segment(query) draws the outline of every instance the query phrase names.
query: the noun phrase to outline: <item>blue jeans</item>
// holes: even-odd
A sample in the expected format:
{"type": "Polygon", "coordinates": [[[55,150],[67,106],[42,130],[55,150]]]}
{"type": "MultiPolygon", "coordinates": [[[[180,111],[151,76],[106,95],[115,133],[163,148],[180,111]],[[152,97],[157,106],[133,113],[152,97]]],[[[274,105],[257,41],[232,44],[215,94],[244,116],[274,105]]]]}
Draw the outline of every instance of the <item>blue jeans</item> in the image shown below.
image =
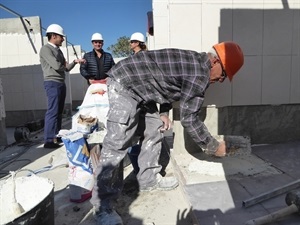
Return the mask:
{"type": "Polygon", "coordinates": [[[47,111],[45,115],[44,137],[44,141],[47,142],[53,142],[53,140],[56,136],[61,128],[62,122],[62,116],[64,108],[65,101],[66,95],[66,87],[65,83],[56,82],[52,81],[44,81],[44,87],[46,92],[47,98],[47,111]]]}

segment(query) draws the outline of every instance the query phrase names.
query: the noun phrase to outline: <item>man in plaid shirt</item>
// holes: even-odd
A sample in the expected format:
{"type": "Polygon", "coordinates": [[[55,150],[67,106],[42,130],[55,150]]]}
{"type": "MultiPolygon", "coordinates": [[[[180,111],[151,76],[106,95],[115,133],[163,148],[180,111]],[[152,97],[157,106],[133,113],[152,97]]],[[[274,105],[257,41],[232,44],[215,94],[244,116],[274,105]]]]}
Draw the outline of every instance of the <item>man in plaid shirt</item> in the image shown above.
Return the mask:
{"type": "MultiPolygon", "coordinates": [[[[163,106],[168,105],[176,101],[180,101],[180,119],[183,126],[194,140],[206,153],[221,157],[226,155],[226,147],[224,142],[218,142],[209,132],[203,122],[199,119],[198,115],[204,100],[205,92],[210,84],[216,82],[223,82],[227,77],[231,80],[244,63],[243,52],[237,44],[232,42],[223,42],[215,45],[208,53],[200,53],[188,50],[168,49],[145,51],[123,60],[116,64],[108,73],[110,78],[108,82],[110,108],[107,123],[107,134],[103,142],[103,148],[101,152],[100,162],[96,170],[97,180],[93,192],[92,203],[96,209],[97,225],[122,225],[122,219],[113,209],[112,202],[122,190],[123,178],[123,168],[120,161],[125,157],[127,148],[133,145],[138,138],[136,134],[143,134],[144,139],[141,145],[141,152],[138,159],[140,170],[137,175],[140,191],[163,190],[168,190],[178,187],[178,181],[172,177],[162,177],[158,174],[161,168],[158,162],[161,146],[162,134],[160,130],[163,125],[158,112],[149,103],[154,102],[163,106]]],[[[168,111],[169,107],[161,107],[161,113],[168,111]]]]}

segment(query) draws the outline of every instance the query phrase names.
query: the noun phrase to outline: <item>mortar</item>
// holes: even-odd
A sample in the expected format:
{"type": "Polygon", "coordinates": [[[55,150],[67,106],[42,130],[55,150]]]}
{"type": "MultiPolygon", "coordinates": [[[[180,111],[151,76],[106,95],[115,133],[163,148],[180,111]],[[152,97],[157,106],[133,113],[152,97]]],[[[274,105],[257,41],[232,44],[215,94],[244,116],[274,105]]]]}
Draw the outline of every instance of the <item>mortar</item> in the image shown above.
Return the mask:
{"type": "Polygon", "coordinates": [[[51,180],[33,175],[29,177],[19,177],[15,179],[16,189],[15,193],[17,202],[25,209],[24,213],[18,215],[13,211],[11,207],[13,199],[13,182],[12,178],[7,179],[0,187],[0,225],[17,225],[15,224],[24,225],[54,225],[54,184],[51,180]]]}

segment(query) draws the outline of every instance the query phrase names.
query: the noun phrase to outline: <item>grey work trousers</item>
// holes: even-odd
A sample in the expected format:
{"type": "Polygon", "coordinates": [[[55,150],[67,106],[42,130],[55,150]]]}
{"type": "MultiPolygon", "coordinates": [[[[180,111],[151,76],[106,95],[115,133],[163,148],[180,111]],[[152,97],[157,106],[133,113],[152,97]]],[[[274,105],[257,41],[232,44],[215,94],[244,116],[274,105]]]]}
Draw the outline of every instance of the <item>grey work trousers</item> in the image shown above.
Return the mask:
{"type": "Polygon", "coordinates": [[[128,91],[115,81],[109,79],[108,86],[109,102],[110,106],[107,123],[107,133],[103,141],[103,147],[101,151],[100,162],[95,171],[96,180],[92,196],[91,203],[97,208],[101,207],[106,208],[111,208],[113,202],[119,195],[123,187],[123,168],[122,161],[127,153],[127,149],[135,144],[140,140],[141,147],[141,151],[138,158],[138,164],[140,169],[137,177],[140,187],[150,187],[157,184],[156,175],[160,172],[161,167],[158,163],[161,149],[161,145],[163,134],[159,131],[163,124],[157,111],[154,107],[147,108],[134,99],[128,91]]]}

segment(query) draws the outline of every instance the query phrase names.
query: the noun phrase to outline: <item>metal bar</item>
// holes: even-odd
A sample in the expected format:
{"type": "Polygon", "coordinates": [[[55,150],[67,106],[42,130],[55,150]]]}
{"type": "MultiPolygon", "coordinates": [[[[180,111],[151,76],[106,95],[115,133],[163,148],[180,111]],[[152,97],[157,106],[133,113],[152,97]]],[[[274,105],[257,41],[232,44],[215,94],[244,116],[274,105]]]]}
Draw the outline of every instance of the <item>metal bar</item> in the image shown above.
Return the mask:
{"type": "Polygon", "coordinates": [[[30,36],[29,32],[25,24],[23,17],[20,17],[20,19],[26,32],[28,38],[35,53],[36,55],[37,53],[37,51],[35,47],[31,37],[30,36]]]}
{"type": "Polygon", "coordinates": [[[31,38],[29,34],[29,32],[26,25],[25,24],[23,17],[19,14],[8,8],[1,4],[0,3],[0,7],[13,14],[20,18],[20,19],[25,30],[28,38],[33,49],[35,53],[36,55],[37,53],[37,51],[31,38]]]}
{"type": "MultiPolygon", "coordinates": [[[[10,13],[11,13],[20,18],[26,32],[30,42],[33,48],[35,53],[37,53],[37,51],[34,45],[33,44],[33,43],[29,34],[29,32],[24,22],[23,16],[12,10],[8,8],[2,4],[0,4],[0,8],[2,8],[10,13]]],[[[74,50],[73,44],[71,42],[67,41],[66,40],[67,44],[73,45],[72,46],[74,50]]],[[[46,29],[42,27],[41,26],[42,30],[46,31],[46,29]]],[[[76,56],[78,57],[77,54],[76,56]]]]}
{"type": "Polygon", "coordinates": [[[21,15],[8,8],[2,4],[0,4],[0,7],[9,12],[13,14],[18,17],[23,17],[21,15]]]}
{"type": "Polygon", "coordinates": [[[300,179],[299,179],[295,181],[278,188],[274,189],[271,191],[266,192],[254,197],[248,199],[242,202],[243,206],[244,207],[246,208],[259,203],[261,202],[285,193],[296,188],[300,187],[300,179]]]}
{"type": "Polygon", "coordinates": [[[79,58],[75,48],[73,44],[72,43],[72,47],[75,55],[78,60],[79,58]]]}

